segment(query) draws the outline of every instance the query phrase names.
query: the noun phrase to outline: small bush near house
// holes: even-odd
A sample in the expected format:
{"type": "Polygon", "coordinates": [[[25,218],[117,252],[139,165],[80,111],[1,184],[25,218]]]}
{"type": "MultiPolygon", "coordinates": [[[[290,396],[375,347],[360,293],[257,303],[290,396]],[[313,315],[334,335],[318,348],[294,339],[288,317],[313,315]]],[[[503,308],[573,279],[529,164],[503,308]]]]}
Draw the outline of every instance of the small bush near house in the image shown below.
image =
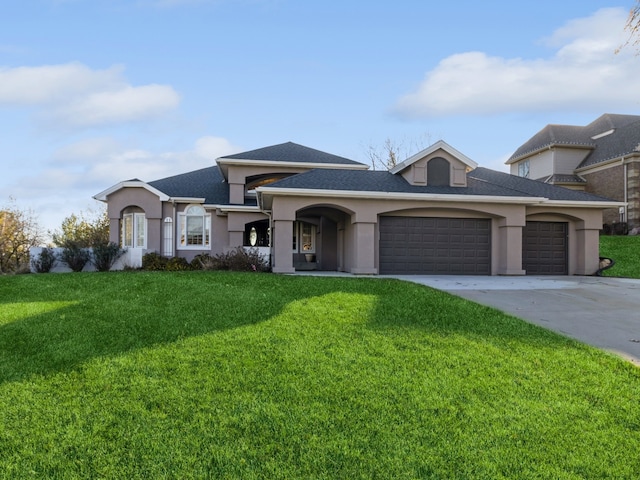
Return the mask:
{"type": "Polygon", "coordinates": [[[47,247],[43,248],[39,255],[31,260],[31,264],[34,271],[38,273],[49,273],[53,268],[57,262],[57,256],[52,248],[47,247]]]}
{"type": "Polygon", "coordinates": [[[190,264],[185,258],[181,257],[173,257],[168,260],[166,267],[166,271],[187,271],[192,269],[190,264]]]}
{"type": "Polygon", "coordinates": [[[101,272],[108,271],[112,268],[115,263],[125,252],[118,244],[111,242],[104,244],[99,244],[93,247],[93,259],[92,261],[97,270],[101,272]]]}
{"type": "Polygon", "coordinates": [[[169,260],[167,257],[164,257],[155,252],[151,252],[146,254],[142,258],[142,269],[152,271],[162,271],[166,270],[166,267],[169,260]]]}
{"type": "Polygon", "coordinates": [[[90,260],[90,252],[87,248],[83,248],[78,244],[74,242],[68,242],[65,246],[61,254],[60,259],[69,266],[73,272],[81,272],[85,266],[90,260]]]}
{"type": "Polygon", "coordinates": [[[239,247],[226,253],[216,255],[215,257],[211,257],[205,262],[202,263],[205,270],[218,270],[245,271],[266,272],[270,271],[270,267],[266,259],[255,249],[246,250],[242,247],[239,247]]]}
{"type": "Polygon", "coordinates": [[[201,270],[205,269],[210,270],[210,268],[205,268],[205,266],[210,264],[212,260],[211,254],[197,254],[194,258],[190,263],[192,270],[201,270]]]}

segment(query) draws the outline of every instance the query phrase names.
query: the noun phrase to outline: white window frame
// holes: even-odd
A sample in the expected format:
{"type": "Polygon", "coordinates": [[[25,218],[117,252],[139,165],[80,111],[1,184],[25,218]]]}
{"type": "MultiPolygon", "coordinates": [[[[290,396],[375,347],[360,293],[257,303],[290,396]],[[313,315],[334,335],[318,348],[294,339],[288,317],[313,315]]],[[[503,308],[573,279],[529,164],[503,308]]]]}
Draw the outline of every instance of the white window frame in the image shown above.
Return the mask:
{"type": "Polygon", "coordinates": [[[181,250],[197,250],[210,249],[211,241],[211,215],[206,211],[202,205],[192,204],[185,207],[184,211],[178,214],[178,219],[177,232],[179,240],[178,248],[181,250]],[[201,219],[202,231],[202,243],[188,243],[189,237],[187,230],[189,219],[201,219]]]}
{"type": "Polygon", "coordinates": [[[293,231],[293,240],[292,245],[294,253],[316,253],[316,225],[305,222],[294,222],[293,231]],[[308,234],[304,233],[304,228],[308,228],[310,231],[308,234]],[[304,236],[307,236],[306,242],[305,243],[304,236]]]}
{"type": "Polygon", "coordinates": [[[147,221],[144,213],[128,213],[123,214],[122,225],[122,236],[121,243],[124,248],[135,248],[146,249],[147,245],[147,221]]]}
{"type": "Polygon", "coordinates": [[[174,248],[173,241],[173,231],[174,227],[172,218],[167,216],[164,220],[163,231],[163,256],[168,257],[172,257],[174,248]]]}
{"type": "Polygon", "coordinates": [[[530,163],[529,158],[518,163],[518,176],[525,178],[529,178],[530,176],[530,163]]]}

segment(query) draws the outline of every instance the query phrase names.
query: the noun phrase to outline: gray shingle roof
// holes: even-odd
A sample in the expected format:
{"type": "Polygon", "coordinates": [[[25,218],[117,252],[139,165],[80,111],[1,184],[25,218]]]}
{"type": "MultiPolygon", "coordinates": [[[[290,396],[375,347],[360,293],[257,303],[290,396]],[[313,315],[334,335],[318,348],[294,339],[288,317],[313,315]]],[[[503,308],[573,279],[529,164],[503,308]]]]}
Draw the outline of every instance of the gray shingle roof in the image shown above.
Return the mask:
{"type": "Polygon", "coordinates": [[[180,197],[205,198],[205,204],[228,204],[229,200],[229,186],[224,179],[217,165],[179,175],[165,178],[147,183],[153,187],[171,197],[180,197]]]}
{"type": "Polygon", "coordinates": [[[339,156],[324,152],[291,142],[271,146],[223,157],[218,160],[234,159],[241,160],[252,160],[272,162],[288,162],[305,163],[328,164],[363,165],[362,163],[339,156]]]}
{"type": "Polygon", "coordinates": [[[586,126],[556,125],[547,125],[530,139],[518,148],[508,160],[512,161],[524,157],[533,152],[552,146],[569,146],[586,148],[592,150],[578,168],[592,165],[635,152],[640,143],[640,116],[634,115],[610,114],[604,114],[586,126]],[[597,138],[592,138],[611,130],[615,130],[612,134],[597,138]]]}
{"type": "Polygon", "coordinates": [[[400,175],[395,175],[385,171],[358,171],[323,169],[316,169],[280,180],[268,186],[274,188],[330,190],[366,192],[375,192],[429,194],[474,195],[514,197],[544,197],[553,200],[582,201],[605,201],[609,200],[598,196],[551,185],[484,168],[477,168],[468,174],[466,187],[415,186],[410,184],[400,175]]]}

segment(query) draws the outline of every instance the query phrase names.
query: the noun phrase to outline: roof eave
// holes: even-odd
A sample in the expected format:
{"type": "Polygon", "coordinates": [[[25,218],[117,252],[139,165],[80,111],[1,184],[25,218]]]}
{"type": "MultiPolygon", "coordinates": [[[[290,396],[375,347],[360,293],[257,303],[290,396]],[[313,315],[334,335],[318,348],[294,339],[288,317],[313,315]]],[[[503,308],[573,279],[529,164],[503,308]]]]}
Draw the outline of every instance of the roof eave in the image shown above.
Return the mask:
{"type": "Polygon", "coordinates": [[[115,192],[125,188],[142,188],[158,196],[161,201],[169,201],[170,197],[163,192],[153,187],[147,183],[142,181],[124,181],[117,184],[91,197],[98,201],[107,202],[107,197],[115,192]]]}
{"type": "Polygon", "coordinates": [[[472,203],[476,203],[480,202],[489,203],[504,203],[527,204],[534,204],[546,201],[547,199],[543,197],[493,196],[477,195],[442,194],[403,192],[336,190],[318,189],[287,188],[259,187],[256,190],[260,196],[271,195],[295,196],[343,198],[366,199],[393,200],[447,201],[451,202],[472,203]]]}
{"type": "Polygon", "coordinates": [[[555,142],[534,149],[513,157],[509,158],[505,163],[505,165],[509,165],[525,159],[534,155],[536,155],[550,149],[559,147],[563,148],[578,149],[589,150],[593,150],[596,148],[595,145],[578,144],[566,144],[555,142]]]}
{"type": "Polygon", "coordinates": [[[356,163],[351,164],[339,163],[324,163],[302,162],[297,162],[270,160],[240,159],[230,159],[221,158],[217,159],[218,166],[233,166],[274,166],[298,168],[316,169],[314,168],[333,169],[362,170],[368,170],[369,166],[364,164],[356,163]]]}

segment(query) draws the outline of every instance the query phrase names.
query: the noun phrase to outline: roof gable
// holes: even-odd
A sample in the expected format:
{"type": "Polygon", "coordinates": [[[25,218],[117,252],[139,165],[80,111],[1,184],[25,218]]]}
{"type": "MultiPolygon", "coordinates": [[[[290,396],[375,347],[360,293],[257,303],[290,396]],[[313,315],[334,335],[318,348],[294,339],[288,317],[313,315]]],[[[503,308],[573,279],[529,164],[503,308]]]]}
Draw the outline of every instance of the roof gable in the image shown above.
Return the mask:
{"type": "Polygon", "coordinates": [[[430,146],[408,158],[388,171],[393,174],[399,173],[408,168],[415,163],[435,153],[439,150],[441,150],[447,153],[461,162],[471,169],[477,168],[477,163],[442,140],[439,140],[430,146]]]}

